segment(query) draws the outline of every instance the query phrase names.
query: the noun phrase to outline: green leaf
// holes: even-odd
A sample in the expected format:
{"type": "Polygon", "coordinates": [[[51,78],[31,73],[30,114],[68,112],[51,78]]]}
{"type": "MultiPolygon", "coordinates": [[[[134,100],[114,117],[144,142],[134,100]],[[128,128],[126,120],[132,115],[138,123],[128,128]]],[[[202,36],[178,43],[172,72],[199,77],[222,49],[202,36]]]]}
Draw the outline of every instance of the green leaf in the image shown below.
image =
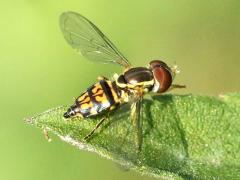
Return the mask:
{"type": "Polygon", "coordinates": [[[102,156],[141,173],[163,178],[182,179],[240,179],[240,93],[233,93],[235,94],[222,95],[218,98],[212,97],[189,95],[169,95],[155,96],[150,100],[143,100],[143,141],[142,148],[139,153],[136,149],[134,140],[135,134],[129,116],[130,111],[128,106],[124,106],[110,115],[110,117],[92,137],[88,142],[83,141],[83,137],[91,131],[99,121],[100,117],[92,119],[73,119],[68,121],[63,118],[63,114],[68,107],[59,107],[27,119],[28,122],[42,129],[46,129],[52,132],[58,136],[63,140],[81,149],[97,153],[102,156]]]}

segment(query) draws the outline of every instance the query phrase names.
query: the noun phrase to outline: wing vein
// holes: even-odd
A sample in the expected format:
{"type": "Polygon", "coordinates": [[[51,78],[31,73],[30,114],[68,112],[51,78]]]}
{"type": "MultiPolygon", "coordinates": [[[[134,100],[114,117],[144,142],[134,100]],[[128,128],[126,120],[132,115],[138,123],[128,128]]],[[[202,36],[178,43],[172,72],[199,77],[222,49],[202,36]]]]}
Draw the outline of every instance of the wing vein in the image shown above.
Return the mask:
{"type": "Polygon", "coordinates": [[[105,47],[93,41],[92,40],[85,37],[79,34],[75,33],[71,31],[68,32],[72,34],[73,34],[73,35],[88,41],[92,43],[90,44],[93,44],[97,46],[98,47],[102,48],[112,54],[113,52],[108,49],[105,47]]]}
{"type": "Polygon", "coordinates": [[[115,63],[120,65],[128,69],[131,65],[128,61],[118,50],[115,46],[97,27],[90,21],[81,15],[74,12],[64,12],[60,17],[60,26],[66,40],[72,47],[78,51],[80,51],[83,56],[90,60],[106,63],[115,63]]]}

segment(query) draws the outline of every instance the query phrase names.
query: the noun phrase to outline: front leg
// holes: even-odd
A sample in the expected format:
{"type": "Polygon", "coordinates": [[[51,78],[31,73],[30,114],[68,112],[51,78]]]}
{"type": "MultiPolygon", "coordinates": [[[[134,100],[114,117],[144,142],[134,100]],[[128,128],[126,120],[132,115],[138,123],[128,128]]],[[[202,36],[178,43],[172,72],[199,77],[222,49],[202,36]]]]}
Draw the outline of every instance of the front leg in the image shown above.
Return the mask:
{"type": "Polygon", "coordinates": [[[186,88],[186,85],[172,84],[168,90],[169,91],[173,90],[174,89],[186,88]]]}

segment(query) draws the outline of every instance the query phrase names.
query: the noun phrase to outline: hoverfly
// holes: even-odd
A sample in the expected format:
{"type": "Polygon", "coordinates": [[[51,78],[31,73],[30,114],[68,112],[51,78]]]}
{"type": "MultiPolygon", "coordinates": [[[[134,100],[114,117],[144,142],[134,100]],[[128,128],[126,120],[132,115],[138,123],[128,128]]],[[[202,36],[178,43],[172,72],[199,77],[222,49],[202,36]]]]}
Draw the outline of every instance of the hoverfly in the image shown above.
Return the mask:
{"type": "MultiPolygon", "coordinates": [[[[130,63],[119,51],[114,45],[91,21],[79,14],[74,12],[65,12],[60,17],[60,26],[66,40],[73,48],[81,52],[81,54],[90,60],[105,63],[114,63],[122,66],[124,70],[122,74],[119,75],[115,74],[112,80],[102,77],[98,78],[98,82],[94,84],[81,94],[63,115],[66,118],[78,117],[85,118],[102,114],[105,112],[109,112],[126,103],[131,103],[131,116],[132,122],[137,131],[137,140],[136,144],[139,149],[141,148],[141,127],[140,123],[141,119],[141,110],[143,95],[149,92],[162,93],[172,88],[181,88],[186,87],[181,85],[173,85],[172,82],[177,71],[176,67],[172,68],[162,61],[158,60],[153,60],[150,62],[148,67],[133,67],[130,63]]],[[[102,118],[95,127],[84,139],[87,140],[107,118],[102,118]]]]}

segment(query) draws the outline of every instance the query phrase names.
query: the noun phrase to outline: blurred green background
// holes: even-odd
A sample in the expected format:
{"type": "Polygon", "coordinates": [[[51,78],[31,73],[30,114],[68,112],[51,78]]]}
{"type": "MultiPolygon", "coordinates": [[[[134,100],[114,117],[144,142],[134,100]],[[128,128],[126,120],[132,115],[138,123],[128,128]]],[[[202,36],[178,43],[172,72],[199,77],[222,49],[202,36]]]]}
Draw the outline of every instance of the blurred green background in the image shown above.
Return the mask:
{"type": "Polygon", "coordinates": [[[175,82],[187,85],[187,89],[174,91],[177,93],[187,93],[216,95],[227,92],[239,91],[240,85],[239,71],[240,59],[240,0],[209,0],[197,1],[183,0],[179,1],[167,0],[130,1],[126,0],[117,1],[103,0],[71,0],[63,2],[57,1],[16,0],[14,1],[2,1],[0,8],[0,71],[1,83],[0,94],[1,98],[0,117],[0,179],[9,180],[37,180],[96,179],[132,179],[145,180],[154,178],[142,176],[131,171],[123,171],[111,162],[91,153],[80,151],[73,147],[60,141],[56,136],[51,144],[47,142],[39,130],[24,123],[22,118],[27,117],[57,106],[69,104],[73,102],[72,98],[77,96],[90,85],[95,82],[98,75],[110,76],[115,72],[122,72],[119,67],[112,65],[93,64],[77,54],[71,48],[65,41],[59,28],[58,19],[61,13],[69,10],[78,12],[90,19],[109,37],[125,56],[135,65],[144,66],[152,59],[161,59],[170,64],[177,63],[182,71],[175,82]]]}

